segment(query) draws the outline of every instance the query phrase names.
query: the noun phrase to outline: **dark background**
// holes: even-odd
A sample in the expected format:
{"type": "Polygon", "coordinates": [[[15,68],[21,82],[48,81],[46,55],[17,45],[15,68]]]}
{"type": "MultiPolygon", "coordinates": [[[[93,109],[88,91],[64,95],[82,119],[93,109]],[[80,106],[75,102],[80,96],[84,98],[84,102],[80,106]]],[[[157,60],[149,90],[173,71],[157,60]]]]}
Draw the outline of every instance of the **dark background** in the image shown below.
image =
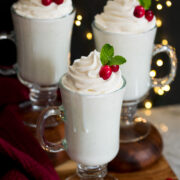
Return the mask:
{"type": "MultiPolygon", "coordinates": [[[[107,0],[74,0],[73,2],[77,10],[77,14],[82,14],[83,18],[79,27],[74,25],[72,43],[72,60],[78,58],[83,55],[88,55],[90,51],[94,49],[94,40],[89,40],[85,37],[88,32],[92,32],[91,27],[91,23],[95,14],[99,13],[103,10],[103,6],[105,5],[107,0]]],[[[162,20],[162,26],[158,30],[158,31],[155,43],[161,43],[163,39],[167,39],[169,44],[176,47],[177,56],[179,60],[180,46],[180,1],[176,0],[171,0],[173,6],[169,7],[166,6],[166,0],[162,0],[156,1],[157,0],[152,0],[152,5],[151,9],[154,10],[155,15],[162,20]],[[163,9],[161,10],[157,10],[156,6],[158,3],[162,3],[163,9]]],[[[148,98],[153,102],[153,106],[165,105],[174,104],[180,103],[180,64],[178,64],[178,68],[177,75],[174,82],[171,85],[171,89],[168,93],[167,91],[162,97],[154,93],[153,89],[148,98]]],[[[9,32],[13,30],[13,27],[11,17],[10,9],[11,5],[16,1],[14,0],[0,0],[0,32],[8,31],[9,32]]],[[[16,58],[16,51],[15,46],[13,43],[6,41],[2,41],[0,44],[0,52],[1,56],[0,61],[0,65],[9,65],[14,63],[16,58]]],[[[163,67],[156,67],[156,58],[152,64],[152,68],[157,71],[157,77],[160,77],[168,73],[169,69],[169,61],[167,57],[162,54],[160,59],[163,59],[164,63],[163,67]]]]}

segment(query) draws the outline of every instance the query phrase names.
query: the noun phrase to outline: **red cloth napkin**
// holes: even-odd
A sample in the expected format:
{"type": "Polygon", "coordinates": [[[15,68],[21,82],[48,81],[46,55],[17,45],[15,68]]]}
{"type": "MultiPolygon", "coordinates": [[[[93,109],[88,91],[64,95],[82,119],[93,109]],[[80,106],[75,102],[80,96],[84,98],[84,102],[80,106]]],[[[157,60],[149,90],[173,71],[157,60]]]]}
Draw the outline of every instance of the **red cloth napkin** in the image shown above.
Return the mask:
{"type": "Polygon", "coordinates": [[[21,84],[18,80],[14,78],[0,77],[0,106],[10,104],[17,103],[17,104],[23,101],[28,100],[29,94],[29,93],[28,89],[21,84]]]}
{"type": "Polygon", "coordinates": [[[45,152],[41,148],[39,144],[35,139],[29,132],[23,124],[17,110],[18,106],[18,103],[24,101],[22,100],[27,100],[28,96],[28,92],[26,88],[19,83],[17,79],[11,78],[4,78],[0,77],[0,105],[3,109],[0,113],[0,179],[7,180],[25,180],[30,179],[54,180],[59,179],[58,175],[57,175],[52,166],[45,152]]]}

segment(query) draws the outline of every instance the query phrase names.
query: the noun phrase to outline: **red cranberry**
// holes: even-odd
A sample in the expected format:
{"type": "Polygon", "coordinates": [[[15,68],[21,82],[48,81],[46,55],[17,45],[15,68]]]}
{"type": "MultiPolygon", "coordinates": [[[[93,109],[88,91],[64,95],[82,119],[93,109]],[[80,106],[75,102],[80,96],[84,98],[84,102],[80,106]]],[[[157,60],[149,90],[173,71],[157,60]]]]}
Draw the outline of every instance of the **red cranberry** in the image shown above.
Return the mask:
{"type": "Polygon", "coordinates": [[[112,73],[111,67],[108,65],[104,65],[106,66],[102,66],[99,73],[100,77],[104,79],[105,80],[109,79],[112,73]]]}
{"type": "Polygon", "coordinates": [[[154,17],[154,15],[153,11],[149,10],[148,9],[145,13],[145,16],[146,18],[149,22],[152,21],[153,17],[154,17]]]}
{"type": "Polygon", "coordinates": [[[63,0],[54,0],[52,1],[59,5],[63,3],[65,1],[63,0]]]}
{"type": "Polygon", "coordinates": [[[119,65],[113,65],[112,64],[111,69],[113,72],[118,72],[119,70],[119,65]]]}
{"type": "Polygon", "coordinates": [[[136,6],[134,12],[134,16],[138,18],[140,18],[144,16],[145,14],[145,10],[143,6],[136,6]]]}
{"type": "Polygon", "coordinates": [[[165,180],[174,180],[172,178],[168,178],[165,180]]]}
{"type": "Polygon", "coordinates": [[[42,0],[42,4],[45,6],[47,6],[51,4],[52,2],[52,0],[42,0]]]}

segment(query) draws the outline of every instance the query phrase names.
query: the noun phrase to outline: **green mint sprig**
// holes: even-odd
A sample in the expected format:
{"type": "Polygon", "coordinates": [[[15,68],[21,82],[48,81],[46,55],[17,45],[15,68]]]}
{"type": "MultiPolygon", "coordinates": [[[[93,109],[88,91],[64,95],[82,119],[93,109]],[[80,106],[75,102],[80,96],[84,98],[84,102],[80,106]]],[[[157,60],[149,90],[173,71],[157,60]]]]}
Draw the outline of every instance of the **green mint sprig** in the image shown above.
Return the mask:
{"type": "Polygon", "coordinates": [[[144,7],[146,11],[147,10],[151,7],[151,0],[139,0],[140,5],[144,7]]]}
{"type": "Polygon", "coordinates": [[[110,44],[106,44],[102,47],[101,51],[100,58],[102,65],[120,65],[125,63],[126,61],[127,60],[123,57],[118,55],[119,56],[114,56],[114,50],[113,46],[110,45],[110,44]]]}

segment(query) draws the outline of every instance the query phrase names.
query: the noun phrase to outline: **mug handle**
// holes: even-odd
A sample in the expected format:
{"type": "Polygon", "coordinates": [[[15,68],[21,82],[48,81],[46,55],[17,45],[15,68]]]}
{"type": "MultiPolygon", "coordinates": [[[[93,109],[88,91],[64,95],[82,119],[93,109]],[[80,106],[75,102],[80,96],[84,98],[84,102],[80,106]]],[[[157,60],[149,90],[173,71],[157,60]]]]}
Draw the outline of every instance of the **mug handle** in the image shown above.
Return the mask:
{"type": "Polygon", "coordinates": [[[39,117],[37,124],[37,136],[41,146],[45,151],[55,153],[63,151],[67,149],[67,143],[66,139],[63,139],[56,143],[54,143],[50,142],[45,139],[44,134],[45,123],[48,118],[54,116],[59,116],[61,120],[61,123],[65,123],[64,110],[63,106],[57,107],[59,106],[53,106],[55,107],[50,107],[45,109],[41,114],[39,117]]]}
{"type": "Polygon", "coordinates": [[[174,48],[171,46],[168,45],[156,44],[153,53],[153,57],[158,54],[164,52],[169,56],[171,66],[170,73],[166,76],[162,78],[153,78],[152,76],[152,87],[164,87],[165,85],[169,85],[174,79],[176,75],[177,67],[177,60],[175,48],[174,48]]]}
{"type": "MultiPolygon", "coordinates": [[[[17,74],[17,64],[14,64],[13,66],[9,68],[7,67],[0,67],[0,74],[6,76],[13,75],[17,74]]],[[[10,32],[12,33],[0,33],[0,40],[9,40],[15,43],[16,45],[15,40],[15,36],[14,32],[10,32]]]]}

